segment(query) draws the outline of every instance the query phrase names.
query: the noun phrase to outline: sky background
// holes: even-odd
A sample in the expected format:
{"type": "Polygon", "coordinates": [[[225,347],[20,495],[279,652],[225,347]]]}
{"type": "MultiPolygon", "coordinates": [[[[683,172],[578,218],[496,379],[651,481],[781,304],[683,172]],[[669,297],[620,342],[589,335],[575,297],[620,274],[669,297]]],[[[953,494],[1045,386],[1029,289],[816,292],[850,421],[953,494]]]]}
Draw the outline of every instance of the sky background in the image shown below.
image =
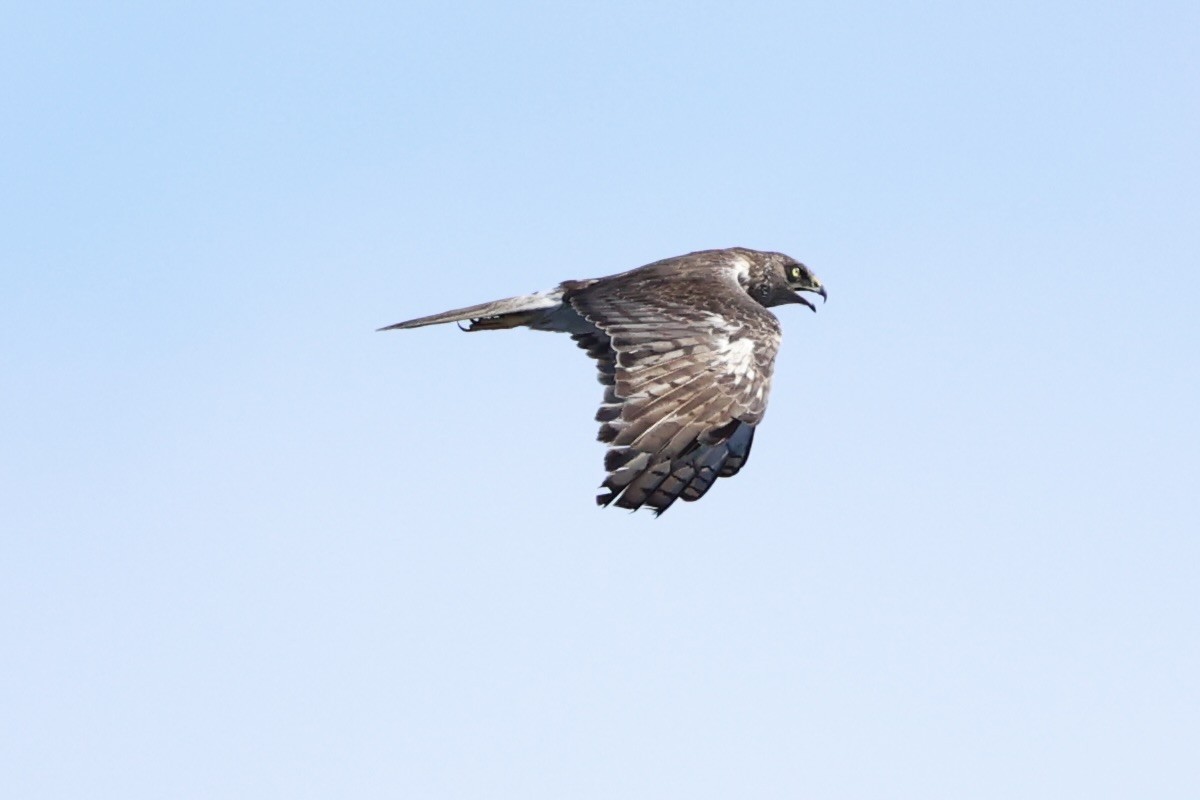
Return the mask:
{"type": "Polygon", "coordinates": [[[1200,5],[1188,3],[409,3],[30,3],[6,6],[0,24],[0,780],[12,798],[1166,798],[1200,797],[1200,322],[1200,5]],[[375,334],[398,320],[613,272],[691,250],[737,245],[782,250],[808,263],[830,289],[820,313],[779,308],[785,334],[769,409],[746,470],[660,518],[593,506],[603,459],[592,416],[601,394],[590,363],[566,337],[522,331],[466,336],[449,327],[375,334]]]}

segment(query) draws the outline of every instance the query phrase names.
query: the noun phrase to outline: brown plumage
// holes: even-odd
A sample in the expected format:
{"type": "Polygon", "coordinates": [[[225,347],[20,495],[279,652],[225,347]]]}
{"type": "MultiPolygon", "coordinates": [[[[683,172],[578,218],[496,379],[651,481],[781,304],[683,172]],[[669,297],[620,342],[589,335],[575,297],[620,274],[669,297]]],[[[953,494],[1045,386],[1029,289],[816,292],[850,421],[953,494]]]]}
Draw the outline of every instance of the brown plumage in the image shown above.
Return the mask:
{"type": "Polygon", "coordinates": [[[568,333],[596,362],[605,397],[595,419],[601,423],[598,439],[609,447],[605,460],[606,478],[596,502],[631,509],[649,507],[660,515],[678,499],[693,501],[703,496],[718,478],[736,475],[748,458],[756,425],[764,415],[781,331],[778,320],[767,307],[796,302],[815,308],[800,292],[826,293],[820,281],[802,264],[780,253],[733,248],[690,253],[604,278],[564,282],[553,290],[477,305],[396,324],[380,330],[413,328],[432,324],[467,321],[469,331],[522,327],[568,333]]]}

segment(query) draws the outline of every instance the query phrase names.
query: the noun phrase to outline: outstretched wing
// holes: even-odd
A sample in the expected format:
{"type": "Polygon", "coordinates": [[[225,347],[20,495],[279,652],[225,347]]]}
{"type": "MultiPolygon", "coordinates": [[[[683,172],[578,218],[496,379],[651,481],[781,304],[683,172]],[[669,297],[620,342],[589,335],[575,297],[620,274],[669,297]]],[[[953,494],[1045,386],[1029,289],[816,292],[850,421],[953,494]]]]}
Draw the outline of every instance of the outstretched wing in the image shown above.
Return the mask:
{"type": "Polygon", "coordinates": [[[776,317],[743,292],[731,271],[699,276],[619,276],[567,292],[564,300],[596,328],[596,332],[575,334],[573,338],[597,361],[606,396],[595,418],[601,423],[599,440],[609,445],[604,464],[609,473],[596,502],[632,509],[648,506],[660,514],[680,498],[692,502],[704,495],[717,478],[735,475],[748,458],[755,427],[765,410],[781,330],[776,317]]]}

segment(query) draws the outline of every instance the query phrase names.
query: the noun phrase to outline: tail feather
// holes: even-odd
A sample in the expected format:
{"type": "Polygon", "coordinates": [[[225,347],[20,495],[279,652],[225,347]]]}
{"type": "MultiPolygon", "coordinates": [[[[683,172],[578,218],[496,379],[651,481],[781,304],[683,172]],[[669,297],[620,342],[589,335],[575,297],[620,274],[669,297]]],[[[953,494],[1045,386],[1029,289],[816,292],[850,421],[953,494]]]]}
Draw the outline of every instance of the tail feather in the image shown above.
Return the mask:
{"type": "Polygon", "coordinates": [[[483,329],[513,327],[527,323],[530,319],[530,312],[542,311],[559,307],[562,301],[562,290],[557,290],[507,298],[404,321],[378,329],[379,331],[414,328],[443,323],[468,321],[472,323],[469,329],[483,329]]]}

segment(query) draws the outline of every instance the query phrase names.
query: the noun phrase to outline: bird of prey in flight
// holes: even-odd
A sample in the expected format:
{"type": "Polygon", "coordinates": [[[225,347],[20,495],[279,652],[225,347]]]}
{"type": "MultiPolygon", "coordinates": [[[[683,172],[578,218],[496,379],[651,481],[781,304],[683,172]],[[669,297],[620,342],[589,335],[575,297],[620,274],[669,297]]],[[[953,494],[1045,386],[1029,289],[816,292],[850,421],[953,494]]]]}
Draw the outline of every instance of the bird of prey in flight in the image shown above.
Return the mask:
{"type": "Polygon", "coordinates": [[[734,476],[747,461],[755,429],[765,410],[782,327],[770,307],[796,302],[816,310],[803,291],[827,297],[824,286],[805,265],[784,254],[736,248],[696,252],[659,261],[623,273],[596,279],[564,281],[552,290],[494,301],[397,323],[379,330],[407,329],[448,322],[467,322],[463,330],[476,331],[519,327],[567,333],[596,361],[605,396],[595,419],[601,423],[598,438],[608,446],[604,462],[607,474],[596,502],[631,509],[647,507],[661,515],[677,500],[698,501],[718,478],[734,476]]]}

